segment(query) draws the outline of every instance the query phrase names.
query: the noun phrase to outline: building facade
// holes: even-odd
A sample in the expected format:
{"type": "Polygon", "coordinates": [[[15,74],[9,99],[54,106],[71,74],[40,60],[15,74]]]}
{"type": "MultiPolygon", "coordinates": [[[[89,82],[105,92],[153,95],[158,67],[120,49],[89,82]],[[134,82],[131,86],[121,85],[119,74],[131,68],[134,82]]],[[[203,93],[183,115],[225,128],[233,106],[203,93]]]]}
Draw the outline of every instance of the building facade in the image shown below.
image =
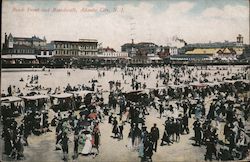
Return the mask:
{"type": "Polygon", "coordinates": [[[97,49],[97,44],[98,44],[97,40],[93,39],[81,39],[78,41],[52,41],[51,44],[53,45],[54,49],[54,56],[57,57],[96,57],[97,55],[98,50],[97,49]]]}
{"type": "Polygon", "coordinates": [[[195,48],[195,49],[191,51],[188,51],[184,54],[189,55],[204,55],[208,56],[212,59],[230,60],[234,60],[237,59],[237,53],[234,48],[195,48]]]}
{"type": "Polygon", "coordinates": [[[49,58],[54,56],[55,54],[54,48],[52,43],[49,43],[44,46],[42,47],[41,48],[38,54],[37,53],[37,58],[49,58]]]}
{"type": "Polygon", "coordinates": [[[46,45],[46,39],[45,37],[42,39],[34,35],[35,36],[29,37],[13,37],[11,33],[7,36],[6,32],[5,35],[5,42],[3,48],[13,48],[15,44],[16,45],[22,45],[35,48],[39,49],[41,47],[46,45]]]}
{"type": "Polygon", "coordinates": [[[108,58],[115,58],[120,59],[124,58],[124,59],[128,58],[128,53],[126,52],[101,52],[100,54],[99,52],[97,56],[99,57],[108,58]]]}
{"type": "Polygon", "coordinates": [[[121,51],[124,52],[128,53],[129,57],[133,57],[137,55],[136,54],[138,50],[136,44],[134,44],[133,40],[132,43],[127,43],[122,45],[121,47],[121,51]]]}
{"type": "Polygon", "coordinates": [[[123,52],[127,52],[129,55],[129,57],[140,56],[145,57],[143,56],[147,56],[147,54],[157,54],[155,53],[160,52],[160,47],[157,45],[151,42],[142,42],[135,44],[132,40],[132,43],[127,43],[121,46],[121,51],[123,52]]]}
{"type": "Polygon", "coordinates": [[[178,55],[178,48],[176,47],[169,47],[169,54],[172,55],[178,55]]]}
{"type": "Polygon", "coordinates": [[[112,48],[106,47],[108,48],[103,48],[99,50],[97,57],[101,59],[108,59],[113,60],[124,59],[128,59],[128,53],[126,52],[118,52],[116,51],[112,48]]]}
{"type": "Polygon", "coordinates": [[[236,41],[232,42],[228,41],[221,42],[217,42],[201,43],[188,44],[181,48],[179,51],[180,54],[184,54],[189,51],[192,51],[196,49],[226,49],[224,48],[232,49],[237,52],[235,53],[238,55],[244,54],[243,53],[245,46],[243,43],[243,38],[241,34],[240,34],[236,37],[236,41]]]}

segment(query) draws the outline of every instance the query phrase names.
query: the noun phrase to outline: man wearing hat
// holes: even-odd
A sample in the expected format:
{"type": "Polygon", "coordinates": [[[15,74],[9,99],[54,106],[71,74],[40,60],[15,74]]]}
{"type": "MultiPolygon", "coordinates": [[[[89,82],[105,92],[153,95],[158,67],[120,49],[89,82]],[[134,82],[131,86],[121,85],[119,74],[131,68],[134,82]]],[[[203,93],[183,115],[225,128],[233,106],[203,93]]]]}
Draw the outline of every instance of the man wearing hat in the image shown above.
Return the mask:
{"type": "Polygon", "coordinates": [[[154,123],[154,125],[151,129],[151,133],[153,145],[153,149],[156,153],[157,147],[157,142],[159,139],[159,130],[157,126],[156,128],[156,123],[154,123]]]}
{"type": "Polygon", "coordinates": [[[159,107],[160,118],[161,118],[163,111],[164,113],[164,108],[162,102],[159,107]]]}

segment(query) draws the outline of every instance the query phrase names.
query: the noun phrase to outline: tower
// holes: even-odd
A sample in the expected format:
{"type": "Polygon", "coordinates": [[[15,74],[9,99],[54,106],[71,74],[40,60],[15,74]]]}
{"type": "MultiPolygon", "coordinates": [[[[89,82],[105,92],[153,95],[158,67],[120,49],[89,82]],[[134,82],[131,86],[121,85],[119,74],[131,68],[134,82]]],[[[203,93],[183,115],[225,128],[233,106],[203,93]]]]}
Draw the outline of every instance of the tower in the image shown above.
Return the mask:
{"type": "Polygon", "coordinates": [[[131,20],[130,25],[130,31],[131,33],[130,34],[132,42],[131,43],[131,48],[128,52],[130,57],[134,57],[136,55],[136,51],[134,42],[135,38],[135,32],[136,28],[135,27],[136,23],[133,17],[130,17],[130,22],[131,20]]]}
{"type": "Polygon", "coordinates": [[[10,33],[8,37],[8,41],[7,46],[9,48],[13,48],[14,40],[12,34],[10,33]]]}
{"type": "Polygon", "coordinates": [[[46,40],[47,41],[45,36],[44,35],[43,40],[46,44],[46,40]]]}
{"type": "Polygon", "coordinates": [[[243,38],[241,34],[239,34],[236,39],[237,39],[236,45],[239,46],[243,46],[243,38]]]}
{"type": "Polygon", "coordinates": [[[5,39],[4,43],[3,48],[7,48],[8,38],[7,39],[7,34],[5,32],[5,39]]]}

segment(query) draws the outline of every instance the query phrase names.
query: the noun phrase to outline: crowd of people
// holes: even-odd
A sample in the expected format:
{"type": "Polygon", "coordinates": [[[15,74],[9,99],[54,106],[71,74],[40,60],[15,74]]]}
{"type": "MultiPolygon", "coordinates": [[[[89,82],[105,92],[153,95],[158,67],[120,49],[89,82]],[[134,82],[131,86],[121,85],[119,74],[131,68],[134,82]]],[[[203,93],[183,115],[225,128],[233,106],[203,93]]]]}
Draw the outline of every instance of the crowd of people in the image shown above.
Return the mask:
{"type": "MultiPolygon", "coordinates": [[[[46,89],[46,94],[52,94],[75,92],[83,90],[88,90],[94,92],[84,97],[76,96],[67,102],[74,102],[74,107],[70,103],[66,109],[61,109],[54,110],[52,120],[49,120],[49,112],[47,108],[51,98],[41,101],[41,103],[24,103],[25,107],[19,112],[21,120],[17,120],[13,113],[9,111],[10,107],[4,105],[2,111],[3,135],[5,150],[5,154],[12,159],[20,159],[24,158],[24,146],[29,145],[28,137],[32,135],[40,136],[55,129],[55,150],[62,150],[63,160],[69,160],[69,149],[73,150],[72,158],[76,159],[79,155],[96,157],[99,153],[99,149],[101,138],[100,126],[105,120],[105,116],[109,116],[107,122],[111,124],[112,128],[111,132],[114,139],[123,140],[127,135],[129,143],[126,145],[129,150],[136,150],[142,161],[152,161],[154,152],[157,152],[157,146],[174,145],[175,142],[180,144],[182,135],[194,134],[194,146],[206,146],[205,160],[213,160],[213,158],[223,160],[230,160],[243,159],[248,155],[249,143],[249,137],[245,128],[248,121],[250,107],[250,99],[246,97],[242,97],[245,93],[250,91],[250,87],[249,82],[246,82],[246,73],[239,70],[233,73],[230,68],[218,68],[212,72],[209,71],[211,67],[181,67],[165,67],[160,70],[149,70],[137,67],[121,69],[121,76],[124,82],[118,81],[109,81],[107,102],[96,85],[97,80],[93,79],[88,82],[92,85],[79,84],[73,87],[69,84],[62,88],[59,86],[54,90],[40,87],[40,89],[46,89]],[[161,135],[157,123],[152,123],[150,130],[146,123],[148,116],[153,115],[153,111],[158,112],[157,115],[164,125],[163,133],[161,135]],[[146,88],[150,86],[146,83],[154,72],[156,73],[155,81],[149,85],[154,85],[154,88],[146,88]],[[129,134],[124,135],[124,127],[129,127],[129,134]],[[130,92],[123,91],[126,86],[133,90],[130,92]],[[73,140],[74,145],[72,149],[69,146],[69,141],[73,140]],[[193,133],[191,130],[190,124],[193,124],[193,133]],[[223,70],[229,71],[223,74],[223,70]]],[[[19,88],[8,86],[6,96],[10,96],[22,93],[19,88]]],[[[40,83],[38,75],[28,76],[29,84],[36,84],[40,83]]],[[[98,78],[107,77],[106,73],[98,70],[98,78]]],[[[118,70],[114,68],[114,74],[115,76],[118,70]]],[[[68,77],[72,76],[67,72],[68,77]]],[[[23,82],[22,78],[19,82],[23,82]]]]}

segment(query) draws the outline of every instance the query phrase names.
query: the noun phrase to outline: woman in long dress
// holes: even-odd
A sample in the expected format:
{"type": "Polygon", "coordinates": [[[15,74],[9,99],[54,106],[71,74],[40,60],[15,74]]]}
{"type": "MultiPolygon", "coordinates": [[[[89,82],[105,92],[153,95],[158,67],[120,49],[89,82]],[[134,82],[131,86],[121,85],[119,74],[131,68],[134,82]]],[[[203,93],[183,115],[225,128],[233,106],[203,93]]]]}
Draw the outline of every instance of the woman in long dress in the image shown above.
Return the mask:
{"type": "Polygon", "coordinates": [[[95,147],[96,151],[95,153],[94,151],[94,157],[98,155],[99,153],[100,138],[100,134],[101,136],[99,128],[98,123],[97,123],[94,128],[93,131],[92,137],[94,141],[92,142],[93,146],[94,149],[95,147]]]}
{"type": "Polygon", "coordinates": [[[143,130],[141,134],[141,140],[139,145],[139,149],[138,154],[139,152],[139,157],[143,158],[144,156],[144,144],[146,139],[148,135],[148,133],[146,129],[146,127],[142,127],[143,130]]]}
{"type": "Polygon", "coordinates": [[[199,119],[201,118],[202,113],[201,108],[202,110],[202,105],[200,104],[198,104],[195,109],[195,117],[199,119]]]}
{"type": "Polygon", "coordinates": [[[126,110],[126,112],[125,112],[123,121],[129,122],[129,114],[130,116],[129,111],[129,107],[127,107],[126,110]]]}
{"type": "Polygon", "coordinates": [[[92,143],[91,142],[92,138],[91,134],[86,134],[86,140],[83,148],[81,152],[81,154],[85,155],[89,155],[91,153],[92,147],[92,143]]]}
{"type": "Polygon", "coordinates": [[[116,118],[115,116],[113,123],[113,126],[112,133],[114,133],[114,137],[117,138],[118,132],[118,120],[117,122],[116,118]]]}

